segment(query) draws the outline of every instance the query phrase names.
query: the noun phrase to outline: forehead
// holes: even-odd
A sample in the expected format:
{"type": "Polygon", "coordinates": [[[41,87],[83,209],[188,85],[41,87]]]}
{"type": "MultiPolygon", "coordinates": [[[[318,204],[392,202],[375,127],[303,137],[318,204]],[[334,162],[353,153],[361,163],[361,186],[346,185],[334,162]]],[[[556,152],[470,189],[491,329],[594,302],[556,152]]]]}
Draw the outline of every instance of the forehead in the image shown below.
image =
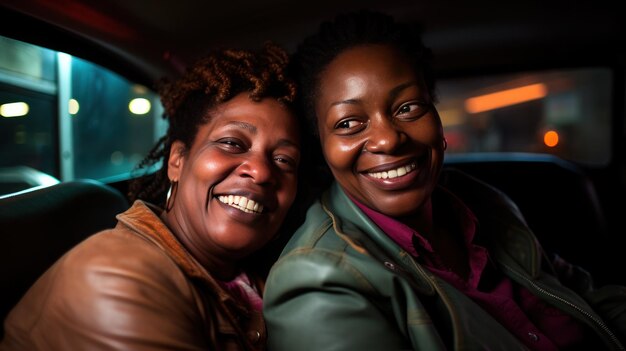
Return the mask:
{"type": "Polygon", "coordinates": [[[422,90],[423,81],[409,58],[403,52],[389,45],[374,44],[356,46],[342,52],[329,64],[320,76],[316,105],[316,109],[328,109],[339,101],[357,99],[364,102],[371,101],[387,100],[390,93],[399,87],[411,83],[416,83],[422,90]]]}
{"type": "Polygon", "coordinates": [[[392,46],[383,44],[365,44],[349,48],[337,55],[328,65],[322,74],[322,78],[328,78],[329,75],[335,76],[348,74],[383,73],[387,76],[406,75],[414,75],[416,72],[410,60],[405,53],[392,46]]]}
{"type": "Polygon", "coordinates": [[[424,85],[421,76],[405,53],[389,45],[375,44],[354,46],[342,52],[331,61],[319,77],[319,82],[317,91],[319,99],[315,103],[325,105],[337,99],[354,98],[354,94],[360,95],[368,92],[377,96],[384,96],[385,92],[409,81],[417,81],[419,85],[424,85]]]}
{"type": "Polygon", "coordinates": [[[208,111],[208,120],[201,128],[209,131],[221,128],[228,128],[239,129],[255,135],[274,135],[278,138],[295,141],[299,140],[298,126],[297,125],[298,121],[291,111],[283,104],[272,98],[264,98],[258,101],[251,100],[246,93],[242,93],[208,111]]]}
{"type": "Polygon", "coordinates": [[[273,98],[264,98],[258,101],[251,100],[244,92],[227,101],[215,107],[208,112],[209,116],[209,123],[216,125],[228,124],[232,119],[245,121],[254,125],[264,126],[268,124],[279,128],[282,126],[288,127],[296,124],[295,118],[290,110],[284,105],[273,98]]]}

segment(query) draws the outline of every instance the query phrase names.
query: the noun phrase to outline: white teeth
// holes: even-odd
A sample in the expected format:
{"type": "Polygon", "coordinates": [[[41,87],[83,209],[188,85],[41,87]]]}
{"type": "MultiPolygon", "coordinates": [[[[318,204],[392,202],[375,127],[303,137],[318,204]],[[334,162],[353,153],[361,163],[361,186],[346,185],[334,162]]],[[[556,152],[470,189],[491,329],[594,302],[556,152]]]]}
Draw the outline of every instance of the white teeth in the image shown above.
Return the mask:
{"type": "Polygon", "coordinates": [[[390,179],[406,175],[416,169],[416,163],[412,163],[409,165],[403,166],[388,171],[368,173],[369,176],[379,179],[390,179]]]}
{"type": "Polygon", "coordinates": [[[218,200],[221,202],[238,209],[247,213],[262,213],[264,207],[260,204],[253,200],[247,198],[243,196],[231,195],[224,195],[222,196],[218,196],[218,200]]]}
{"type": "Polygon", "coordinates": [[[253,210],[255,205],[257,204],[253,201],[248,201],[248,203],[246,205],[246,209],[251,210],[253,210]]]}

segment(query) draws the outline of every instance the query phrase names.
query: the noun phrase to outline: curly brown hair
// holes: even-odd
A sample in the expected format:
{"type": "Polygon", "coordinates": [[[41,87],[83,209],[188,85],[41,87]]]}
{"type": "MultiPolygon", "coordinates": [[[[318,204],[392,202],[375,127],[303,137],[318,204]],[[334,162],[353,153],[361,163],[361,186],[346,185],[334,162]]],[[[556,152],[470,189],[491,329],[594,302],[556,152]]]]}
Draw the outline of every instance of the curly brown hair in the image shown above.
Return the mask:
{"type": "Polygon", "coordinates": [[[144,174],[131,182],[129,186],[128,198],[132,202],[139,198],[163,207],[166,193],[170,185],[167,160],[173,141],[180,140],[188,150],[193,143],[200,125],[206,123],[211,116],[207,111],[241,93],[248,92],[250,98],[257,101],[267,97],[275,98],[291,109],[296,96],[296,83],[286,74],[289,58],[285,50],[273,43],[268,42],[258,51],[235,49],[216,49],[207,53],[186,70],[182,77],[174,81],[166,79],[160,81],[157,86],[165,112],[163,117],[169,121],[167,133],[159,140],[146,157],[136,168],[135,172],[144,170],[144,174]],[[158,162],[162,162],[160,169],[154,173],[149,172],[158,162]]]}

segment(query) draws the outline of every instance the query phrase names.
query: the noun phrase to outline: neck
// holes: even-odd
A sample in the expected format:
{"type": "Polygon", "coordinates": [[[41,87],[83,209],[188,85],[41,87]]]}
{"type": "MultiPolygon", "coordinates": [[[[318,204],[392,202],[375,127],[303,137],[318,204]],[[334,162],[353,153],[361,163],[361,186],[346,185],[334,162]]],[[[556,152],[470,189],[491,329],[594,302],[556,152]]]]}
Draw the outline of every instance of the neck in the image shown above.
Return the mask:
{"type": "Polygon", "coordinates": [[[429,198],[429,200],[425,202],[423,206],[421,207],[413,214],[398,218],[398,220],[409,227],[414,230],[422,236],[429,240],[434,229],[434,223],[432,209],[432,202],[429,198]]]}
{"type": "Polygon", "coordinates": [[[466,280],[470,272],[468,253],[463,239],[459,233],[463,229],[456,226],[457,216],[452,216],[456,219],[448,219],[443,223],[436,224],[433,213],[432,198],[420,209],[419,213],[415,214],[404,223],[408,225],[428,241],[436,254],[440,257],[446,267],[454,272],[466,280]]]}
{"type": "Polygon", "coordinates": [[[176,215],[176,208],[172,208],[170,212],[163,211],[160,217],[165,224],[181,244],[198,263],[213,276],[220,280],[228,281],[232,279],[238,274],[239,270],[237,266],[236,261],[232,260],[223,259],[215,255],[211,255],[208,251],[199,246],[192,238],[194,237],[193,232],[189,226],[183,221],[179,221],[176,215]]]}

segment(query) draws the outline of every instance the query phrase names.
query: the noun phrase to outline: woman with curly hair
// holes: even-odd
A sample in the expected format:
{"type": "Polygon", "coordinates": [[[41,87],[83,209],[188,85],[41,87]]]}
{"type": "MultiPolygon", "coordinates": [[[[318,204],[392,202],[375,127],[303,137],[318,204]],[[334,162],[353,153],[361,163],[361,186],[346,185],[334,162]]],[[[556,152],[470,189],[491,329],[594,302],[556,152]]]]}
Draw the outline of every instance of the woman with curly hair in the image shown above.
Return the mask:
{"type": "Polygon", "coordinates": [[[7,318],[1,350],[93,350],[97,349],[152,350],[260,350],[265,348],[266,334],[261,312],[264,277],[256,272],[248,259],[272,240],[278,233],[296,196],[298,170],[301,156],[299,124],[291,108],[296,92],[294,82],[285,74],[288,55],[276,45],[268,44],[260,51],[215,50],[199,60],[178,80],[161,82],[159,90],[169,124],[168,130],[139,167],[144,168],[163,162],[158,171],[138,179],[130,188],[131,208],[118,216],[118,226],[89,237],[62,257],[34,284],[7,318]]]}

